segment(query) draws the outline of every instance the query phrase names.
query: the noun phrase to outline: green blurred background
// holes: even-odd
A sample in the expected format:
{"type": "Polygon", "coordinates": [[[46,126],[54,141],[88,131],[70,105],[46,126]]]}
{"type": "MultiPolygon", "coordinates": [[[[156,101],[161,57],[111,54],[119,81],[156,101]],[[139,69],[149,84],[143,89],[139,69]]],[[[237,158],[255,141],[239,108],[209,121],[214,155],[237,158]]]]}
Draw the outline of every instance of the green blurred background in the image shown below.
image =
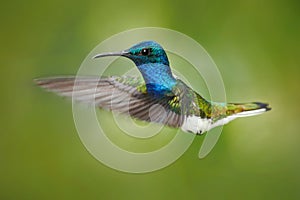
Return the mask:
{"type": "Polygon", "coordinates": [[[299,106],[300,98],[299,87],[300,57],[299,53],[300,39],[300,2],[295,0],[282,1],[266,0],[192,1],[97,1],[93,0],[81,1],[40,1],[34,0],[2,1],[0,9],[1,45],[0,62],[1,84],[0,169],[0,199],[240,199],[300,199],[300,159],[299,106]],[[239,119],[224,127],[221,137],[213,151],[205,159],[199,160],[197,155],[204,137],[197,137],[190,148],[177,162],[166,168],[152,173],[136,175],[123,173],[110,169],[93,158],[82,144],[77,134],[72,117],[71,103],[35,87],[31,80],[35,77],[60,74],[74,74],[87,54],[100,42],[114,34],[128,29],[146,26],[155,26],[173,29],[184,33],[198,41],[207,50],[218,66],[224,80],[228,100],[237,102],[261,100],[269,102],[274,107],[272,111],[263,115],[246,119],[239,119]]]}

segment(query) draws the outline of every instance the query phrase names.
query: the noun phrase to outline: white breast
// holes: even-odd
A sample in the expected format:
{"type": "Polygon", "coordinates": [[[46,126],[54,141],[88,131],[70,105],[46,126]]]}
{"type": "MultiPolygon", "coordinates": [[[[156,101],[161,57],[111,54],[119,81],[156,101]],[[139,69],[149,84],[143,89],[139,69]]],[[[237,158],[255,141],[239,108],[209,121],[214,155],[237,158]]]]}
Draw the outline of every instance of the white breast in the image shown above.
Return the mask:
{"type": "Polygon", "coordinates": [[[182,130],[187,132],[191,132],[196,134],[200,134],[204,133],[204,132],[209,130],[212,124],[212,120],[210,119],[205,118],[201,118],[197,116],[188,116],[184,121],[184,122],[181,127],[182,130]]]}

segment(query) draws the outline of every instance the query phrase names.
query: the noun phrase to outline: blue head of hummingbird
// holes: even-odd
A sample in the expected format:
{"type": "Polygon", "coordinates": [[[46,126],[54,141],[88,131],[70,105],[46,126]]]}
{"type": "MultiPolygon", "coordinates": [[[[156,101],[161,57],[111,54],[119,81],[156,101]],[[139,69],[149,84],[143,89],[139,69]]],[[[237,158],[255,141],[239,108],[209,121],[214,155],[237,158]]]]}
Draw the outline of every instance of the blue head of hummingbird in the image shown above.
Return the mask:
{"type": "Polygon", "coordinates": [[[139,77],[131,78],[124,76],[100,77],[101,78],[89,77],[54,77],[37,79],[35,80],[38,85],[49,90],[57,93],[62,96],[68,96],[78,101],[85,102],[94,102],[96,106],[126,114],[138,119],[151,122],[161,123],[171,127],[180,127],[183,131],[201,134],[217,126],[223,125],[231,121],[236,118],[260,114],[270,109],[269,104],[257,102],[247,103],[221,103],[208,101],[179,79],[174,77],[171,70],[166,52],[159,44],[153,41],[145,41],[135,45],[130,48],[120,52],[99,54],[93,57],[98,58],[108,56],[122,56],[128,58],[133,61],[142,75],[142,81],[139,77]],[[76,90],[72,89],[76,80],[76,90]]]}
{"type": "Polygon", "coordinates": [[[173,75],[171,69],[169,65],[169,61],[166,53],[162,46],[157,43],[153,41],[144,41],[137,44],[126,50],[119,52],[98,54],[93,58],[98,58],[108,56],[122,56],[128,58],[133,61],[141,73],[145,82],[147,87],[147,91],[151,94],[157,96],[157,97],[165,94],[171,91],[173,87],[176,83],[176,80],[173,75]]]}

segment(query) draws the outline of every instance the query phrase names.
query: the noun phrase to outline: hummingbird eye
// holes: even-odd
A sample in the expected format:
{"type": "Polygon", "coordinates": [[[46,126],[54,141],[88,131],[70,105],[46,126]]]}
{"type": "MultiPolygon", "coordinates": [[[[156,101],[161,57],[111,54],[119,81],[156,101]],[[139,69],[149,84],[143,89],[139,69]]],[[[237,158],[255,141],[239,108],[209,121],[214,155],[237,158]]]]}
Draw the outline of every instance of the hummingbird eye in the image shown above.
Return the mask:
{"type": "Polygon", "coordinates": [[[146,56],[150,55],[151,51],[151,49],[149,48],[145,48],[140,51],[140,55],[146,56]]]}

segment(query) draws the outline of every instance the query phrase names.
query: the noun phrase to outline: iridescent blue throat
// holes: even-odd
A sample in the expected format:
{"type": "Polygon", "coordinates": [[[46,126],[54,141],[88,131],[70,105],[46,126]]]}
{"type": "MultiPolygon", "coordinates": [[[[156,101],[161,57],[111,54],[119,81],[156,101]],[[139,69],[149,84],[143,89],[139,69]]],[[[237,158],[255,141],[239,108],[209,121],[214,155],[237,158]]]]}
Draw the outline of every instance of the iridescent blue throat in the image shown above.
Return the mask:
{"type": "Polygon", "coordinates": [[[150,63],[146,64],[142,64],[137,66],[143,77],[145,81],[148,93],[153,95],[157,97],[163,96],[167,93],[171,92],[173,88],[176,83],[176,79],[173,76],[170,67],[166,65],[159,63],[150,63]]]}

